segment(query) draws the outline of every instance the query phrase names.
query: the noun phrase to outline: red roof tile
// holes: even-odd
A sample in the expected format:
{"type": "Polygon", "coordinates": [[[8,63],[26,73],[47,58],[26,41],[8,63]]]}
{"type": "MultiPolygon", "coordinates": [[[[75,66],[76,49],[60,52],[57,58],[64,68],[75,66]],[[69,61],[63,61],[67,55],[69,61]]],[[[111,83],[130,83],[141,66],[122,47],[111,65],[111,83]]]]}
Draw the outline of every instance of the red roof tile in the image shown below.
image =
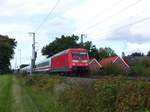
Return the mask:
{"type": "Polygon", "coordinates": [[[119,56],[112,56],[114,57],[103,58],[99,63],[103,66],[104,66],[108,64],[115,62],[113,61],[119,56]]]}

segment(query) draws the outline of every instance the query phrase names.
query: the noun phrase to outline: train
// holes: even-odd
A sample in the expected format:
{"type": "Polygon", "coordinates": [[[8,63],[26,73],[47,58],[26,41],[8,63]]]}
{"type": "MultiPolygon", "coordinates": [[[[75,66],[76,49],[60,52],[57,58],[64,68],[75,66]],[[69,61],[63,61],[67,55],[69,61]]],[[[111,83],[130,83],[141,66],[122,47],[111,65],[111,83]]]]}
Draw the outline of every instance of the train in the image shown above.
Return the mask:
{"type": "MultiPolygon", "coordinates": [[[[46,59],[41,62],[35,64],[35,69],[34,67],[33,72],[38,72],[55,73],[65,73],[69,74],[76,73],[87,73],[89,68],[89,58],[88,51],[86,49],[80,48],[69,48],[69,49],[62,51],[52,56],[51,57],[46,59]]],[[[30,71],[30,67],[31,69],[30,65],[28,66],[27,66],[21,69],[20,71],[23,72],[29,73],[30,71]]]]}

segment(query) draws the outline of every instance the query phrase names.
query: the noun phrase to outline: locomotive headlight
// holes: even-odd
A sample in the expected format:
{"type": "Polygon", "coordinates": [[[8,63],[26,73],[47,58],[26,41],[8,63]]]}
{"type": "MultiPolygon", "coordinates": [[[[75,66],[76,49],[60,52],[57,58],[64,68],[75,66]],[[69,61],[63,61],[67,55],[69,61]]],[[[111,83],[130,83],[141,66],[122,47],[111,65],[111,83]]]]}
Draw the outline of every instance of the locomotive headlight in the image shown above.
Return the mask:
{"type": "Polygon", "coordinates": [[[88,66],[88,63],[85,63],[85,66],[88,66]]]}
{"type": "Polygon", "coordinates": [[[72,63],[73,66],[77,64],[73,63],[72,63]]]}

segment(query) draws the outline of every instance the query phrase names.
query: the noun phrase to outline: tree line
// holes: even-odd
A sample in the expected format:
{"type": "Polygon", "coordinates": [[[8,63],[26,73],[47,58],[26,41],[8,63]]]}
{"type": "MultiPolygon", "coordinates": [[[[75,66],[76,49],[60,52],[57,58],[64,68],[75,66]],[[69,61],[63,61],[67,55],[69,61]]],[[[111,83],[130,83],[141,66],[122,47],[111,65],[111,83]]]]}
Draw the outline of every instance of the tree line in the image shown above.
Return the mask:
{"type": "Polygon", "coordinates": [[[8,36],[0,35],[0,73],[4,73],[9,72],[11,67],[10,68],[11,63],[10,65],[10,60],[13,59],[14,54],[14,50],[17,44],[18,43],[14,40],[16,39],[9,38],[8,36]]]}
{"type": "Polygon", "coordinates": [[[48,57],[49,57],[61,51],[65,50],[69,48],[80,48],[81,46],[86,49],[88,50],[89,57],[92,58],[96,58],[97,60],[101,60],[102,58],[111,56],[115,56],[116,54],[114,50],[108,47],[102,48],[98,48],[94,45],[93,45],[92,41],[87,41],[83,43],[83,45],[77,41],[79,41],[79,36],[74,35],[70,36],[66,36],[62,35],[60,38],[56,37],[56,39],[47,45],[43,47],[42,51],[41,51],[43,55],[47,56],[48,57]]]}
{"type": "MultiPolygon", "coordinates": [[[[104,47],[98,48],[91,42],[93,41],[87,41],[83,43],[83,44],[82,46],[80,42],[79,44],[79,36],[74,35],[68,36],[64,36],[63,34],[60,38],[56,37],[56,39],[48,44],[49,45],[44,46],[41,51],[43,55],[44,55],[48,57],[49,57],[61,51],[65,50],[69,48],[80,48],[81,46],[86,49],[87,49],[89,54],[90,58],[96,58],[98,61],[102,59],[103,58],[105,58],[111,56],[116,56],[116,54],[115,52],[112,48],[108,47],[104,47]]],[[[131,54],[127,56],[145,56],[144,53],[140,52],[134,52],[131,54]]],[[[146,56],[150,56],[150,51],[149,51],[146,56]]]]}
{"type": "MultiPolygon", "coordinates": [[[[79,41],[79,36],[74,35],[68,36],[64,36],[63,34],[60,38],[56,37],[56,39],[48,44],[49,45],[44,46],[41,51],[43,56],[49,57],[61,51],[65,50],[69,48],[78,48],[82,47],[88,50],[88,52],[90,59],[95,58],[99,61],[103,58],[111,56],[116,56],[116,54],[114,50],[109,47],[99,48],[96,47],[92,42],[93,41],[87,41],[83,43],[83,46],[79,41]]],[[[4,35],[0,35],[0,73],[2,73],[9,72],[11,67],[10,60],[13,59],[14,54],[14,50],[16,47],[17,43],[15,39],[9,38],[9,37],[4,35]]],[[[144,53],[136,52],[135,52],[130,55],[127,56],[144,56],[144,53]]],[[[150,56],[150,50],[147,54],[147,56],[150,56]]]]}

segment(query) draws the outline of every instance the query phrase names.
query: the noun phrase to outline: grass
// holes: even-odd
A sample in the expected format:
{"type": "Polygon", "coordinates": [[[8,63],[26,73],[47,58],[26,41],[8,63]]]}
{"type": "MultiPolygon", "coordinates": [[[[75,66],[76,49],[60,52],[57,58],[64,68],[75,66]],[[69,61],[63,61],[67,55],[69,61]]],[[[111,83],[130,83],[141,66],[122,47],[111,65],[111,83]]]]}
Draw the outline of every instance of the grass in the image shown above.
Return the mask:
{"type": "Polygon", "coordinates": [[[14,112],[38,112],[38,110],[36,106],[32,100],[32,99],[26,91],[24,87],[21,83],[21,82],[17,77],[13,76],[12,83],[12,87],[11,98],[13,102],[11,105],[11,111],[14,112]]]}
{"type": "Polygon", "coordinates": [[[0,76],[0,112],[150,112],[150,82],[138,81],[131,81],[120,78],[114,80],[108,79],[110,80],[100,80],[94,81],[90,84],[84,81],[73,81],[65,82],[68,80],[64,79],[63,80],[57,76],[40,76],[24,77],[20,77],[8,75],[0,76]],[[66,86],[64,89],[64,85],[66,86]]]}
{"type": "Polygon", "coordinates": [[[51,96],[48,92],[44,91],[40,91],[24,84],[24,81],[20,78],[16,76],[6,75],[0,75],[0,112],[60,112],[61,110],[58,106],[54,97],[51,97],[51,96]]]}
{"type": "Polygon", "coordinates": [[[128,80],[123,78],[124,77],[118,77],[117,79],[101,80],[94,81],[94,82],[90,84],[85,81],[81,80],[81,81],[78,80],[70,82],[72,81],[68,80],[67,84],[65,79],[60,82],[61,83],[55,83],[60,81],[57,80],[62,80],[61,79],[57,77],[57,79],[55,77],[47,76],[39,76],[37,77],[27,77],[25,78],[26,82],[28,82],[27,88],[28,92],[39,109],[40,111],[51,112],[57,112],[61,111],[62,112],[150,112],[150,82],[146,82],[141,80],[133,81],[128,80]],[[57,88],[56,87],[55,85],[59,86],[60,90],[62,89],[61,87],[64,82],[66,84],[66,88],[64,88],[64,91],[60,91],[59,90],[57,94],[53,91],[57,88]]]}
{"type": "Polygon", "coordinates": [[[11,107],[11,103],[12,103],[10,96],[11,96],[11,91],[12,77],[8,75],[3,75],[1,76],[0,77],[0,111],[3,112],[10,112],[11,108],[10,110],[11,107]]]}
{"type": "Polygon", "coordinates": [[[37,109],[41,112],[60,112],[61,110],[58,105],[56,101],[56,98],[51,96],[46,92],[34,90],[32,88],[28,87],[29,88],[26,88],[28,92],[32,98],[32,99],[35,103],[35,105],[39,108],[37,109]]]}
{"type": "Polygon", "coordinates": [[[48,80],[47,77],[49,76],[44,77],[39,75],[37,77],[35,76],[31,77],[30,81],[35,84],[35,86],[31,86],[32,84],[30,86],[30,82],[27,81],[28,84],[25,84],[25,80],[21,78],[20,80],[22,84],[23,88],[25,88],[25,89],[27,93],[32,99],[32,100],[38,109],[39,112],[61,112],[61,108],[59,106],[57,100],[56,102],[56,97],[53,95],[52,95],[50,91],[46,91],[49,89],[51,89],[55,82],[54,76],[52,76],[52,78],[49,79],[53,79],[49,81],[50,83],[48,85],[45,85],[45,84],[48,80]],[[36,81],[37,82],[32,82],[31,79],[33,80],[34,78],[36,81]],[[40,88],[44,88],[46,90],[44,90],[40,88]],[[48,89],[47,87],[49,85],[48,89]]]}

